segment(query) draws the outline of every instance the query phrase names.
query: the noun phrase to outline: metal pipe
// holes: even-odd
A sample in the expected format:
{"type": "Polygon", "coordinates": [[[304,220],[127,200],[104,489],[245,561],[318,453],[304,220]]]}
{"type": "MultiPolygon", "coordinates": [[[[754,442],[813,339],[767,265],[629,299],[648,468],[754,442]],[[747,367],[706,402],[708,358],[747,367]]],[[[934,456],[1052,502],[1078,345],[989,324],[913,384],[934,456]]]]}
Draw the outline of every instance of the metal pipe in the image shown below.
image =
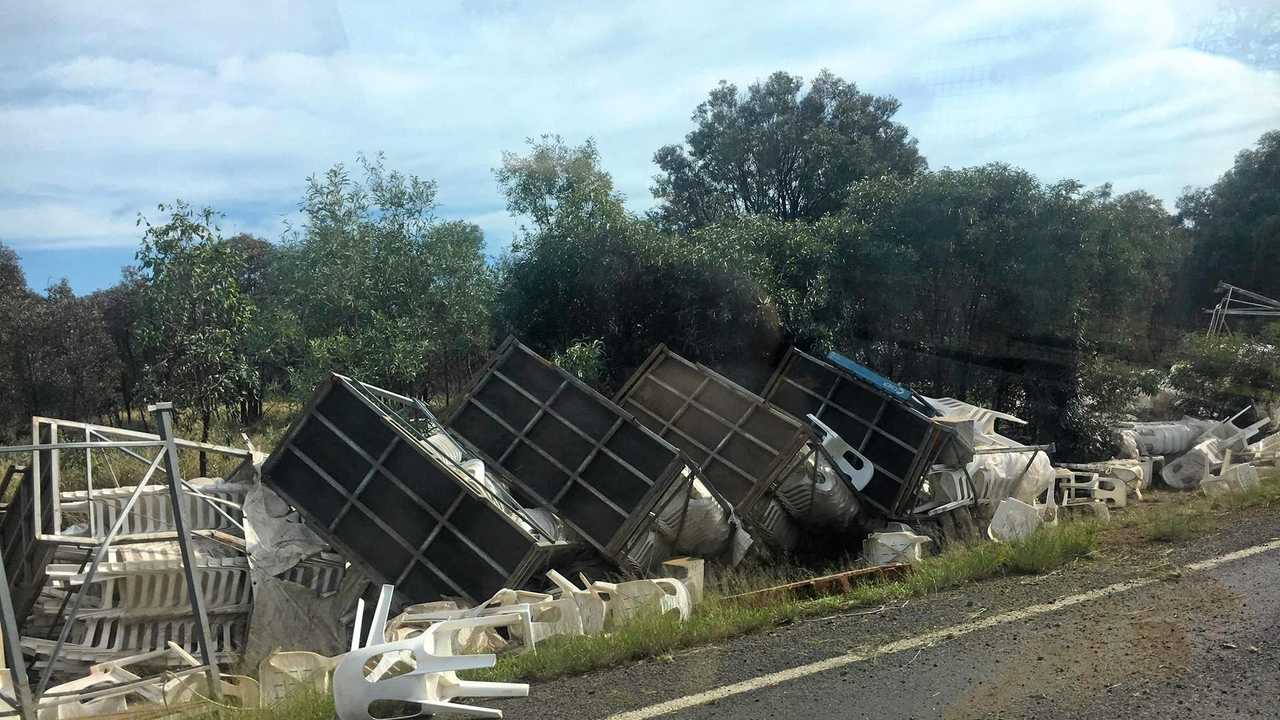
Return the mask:
{"type": "Polygon", "coordinates": [[[16,704],[19,714],[23,720],[35,720],[36,710],[33,700],[13,604],[4,563],[0,561],[0,629],[3,633],[4,651],[8,658],[8,666],[16,696],[16,704]]]}
{"type": "Polygon", "coordinates": [[[0,454],[25,453],[47,450],[53,450],[104,449],[130,447],[160,447],[165,443],[158,441],[94,441],[92,442],[66,442],[12,446],[0,446],[0,454]]]}
{"type": "MultiPolygon", "coordinates": [[[[236,527],[243,531],[244,527],[242,523],[237,520],[217,505],[224,504],[239,509],[240,505],[231,501],[222,498],[218,498],[204,494],[189,483],[185,479],[181,480],[184,487],[194,495],[203,499],[217,512],[236,527]]],[[[126,454],[142,462],[146,463],[145,458],[130,450],[121,448],[126,454]]]]}
{"type": "Polygon", "coordinates": [[[210,696],[217,701],[222,700],[222,690],[219,670],[203,596],[201,592],[186,526],[178,453],[173,431],[173,403],[158,403],[147,408],[152,412],[160,438],[165,439],[166,447],[162,455],[165,461],[174,522],[189,596],[199,640],[202,659],[208,670],[210,696]]]}

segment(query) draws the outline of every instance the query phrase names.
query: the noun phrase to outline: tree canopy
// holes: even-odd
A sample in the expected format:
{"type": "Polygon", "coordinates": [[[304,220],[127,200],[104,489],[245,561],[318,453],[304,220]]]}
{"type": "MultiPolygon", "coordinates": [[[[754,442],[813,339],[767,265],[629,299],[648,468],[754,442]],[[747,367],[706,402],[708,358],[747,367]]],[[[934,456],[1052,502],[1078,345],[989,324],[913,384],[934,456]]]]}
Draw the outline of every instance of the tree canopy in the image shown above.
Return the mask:
{"type": "Polygon", "coordinates": [[[1193,240],[1186,281],[1188,299],[1192,303],[1186,309],[1194,313],[1207,301],[1213,288],[1221,281],[1275,298],[1280,296],[1280,225],[1280,129],[1264,133],[1253,148],[1241,150],[1232,166],[1209,188],[1188,189],[1177,202],[1178,218],[1190,229],[1193,240]]]}
{"type": "MultiPolygon", "coordinates": [[[[137,258],[143,281],[137,332],[147,363],[144,370],[149,399],[171,401],[178,408],[194,412],[201,422],[201,439],[208,441],[210,423],[215,415],[233,410],[257,387],[256,370],[241,343],[254,324],[254,307],[239,283],[245,260],[236,246],[222,239],[213,209],[196,210],[180,200],[170,205],[159,205],[159,212],[168,216],[164,224],[152,224],[141,216],[138,222],[146,228],[137,258]]],[[[201,474],[206,473],[206,457],[201,453],[201,474]]]]}
{"type": "Polygon", "coordinates": [[[659,342],[759,392],[789,344],[820,353],[833,348],[927,394],[958,397],[1026,418],[1025,440],[1054,441],[1062,459],[1095,459],[1106,452],[1107,430],[1141,394],[1172,387],[1188,411],[1218,415],[1248,399],[1276,399],[1275,331],[1243,324],[1237,337],[1204,338],[1202,314],[1218,279],[1280,297],[1280,130],[1264,134],[1212,187],[1186,190],[1173,215],[1151,194],[1042,178],[1005,163],[929,171],[907,129],[893,120],[900,106],[823,71],[806,86],[799,77],[779,72],[743,91],[724,82],[695,110],[686,144],[657,151],[656,206],[648,213],[629,210],[592,139],[575,144],[549,134],[503,156],[494,178],[519,229],[508,252],[488,259],[479,226],[438,216],[436,182],[388,168],[380,155],[308,177],[299,205],[303,221],[277,241],[220,234],[216,212],[179,203],[160,206],[157,224],[142,222],[142,248],[118,285],[81,298],[60,282],[38,293],[28,288],[16,253],[0,243],[0,435],[20,432],[34,414],[132,422],[147,400],[172,400],[205,427],[218,413],[249,423],[270,395],[298,399],[331,370],[449,406],[501,339],[511,333],[607,393],[619,386],[659,342]]]}
{"type": "Polygon", "coordinates": [[[277,353],[298,358],[298,377],[293,380],[303,393],[330,371],[344,372],[392,389],[429,395],[454,392],[465,382],[488,343],[494,275],[483,259],[483,237],[477,226],[463,222],[445,222],[435,218],[436,183],[386,168],[380,158],[359,160],[363,181],[354,180],[344,165],[335,165],[323,175],[309,178],[302,208],[304,227],[287,238],[277,262],[277,293],[287,300],[275,313],[276,337],[292,338],[304,347],[277,353]]]}
{"type": "Polygon", "coordinates": [[[781,220],[814,220],[842,208],[849,186],[863,178],[887,175],[907,176],[927,166],[907,128],[893,120],[901,105],[895,98],[861,93],[856,86],[824,70],[805,88],[801,77],[777,71],[765,81],[751,84],[743,94],[735,85],[723,81],[693,113],[694,128],[686,137],[686,145],[663,145],[653,158],[661,172],[655,179],[653,194],[660,201],[654,215],[666,228],[684,231],[743,215],[762,215],[781,220]]]}

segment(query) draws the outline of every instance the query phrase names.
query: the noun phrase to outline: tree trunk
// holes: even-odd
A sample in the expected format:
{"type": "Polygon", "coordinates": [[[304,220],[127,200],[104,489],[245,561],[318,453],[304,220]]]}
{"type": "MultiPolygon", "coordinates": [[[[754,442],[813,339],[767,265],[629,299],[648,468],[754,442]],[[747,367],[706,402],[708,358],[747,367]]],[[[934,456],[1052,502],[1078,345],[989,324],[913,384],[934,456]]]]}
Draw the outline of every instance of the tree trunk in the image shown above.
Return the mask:
{"type": "MultiPolygon", "coordinates": [[[[207,443],[209,440],[209,427],[211,418],[209,410],[203,410],[201,417],[202,431],[201,438],[201,442],[207,443]]],[[[202,449],[199,454],[199,459],[200,477],[207,477],[207,453],[202,449]]]]}

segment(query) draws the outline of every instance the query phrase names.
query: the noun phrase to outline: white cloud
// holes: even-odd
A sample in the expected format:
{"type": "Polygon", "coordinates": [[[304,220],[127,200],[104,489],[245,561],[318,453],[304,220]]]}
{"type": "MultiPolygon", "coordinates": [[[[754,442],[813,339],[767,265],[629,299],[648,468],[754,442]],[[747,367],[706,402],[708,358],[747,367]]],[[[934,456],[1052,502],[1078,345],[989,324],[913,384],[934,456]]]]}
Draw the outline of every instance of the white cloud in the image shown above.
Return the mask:
{"type": "Polygon", "coordinates": [[[80,206],[53,202],[38,202],[15,207],[0,208],[0,239],[22,247],[50,248],[55,247],[81,247],[119,244],[119,238],[128,235],[136,239],[141,234],[135,226],[136,216],[127,217],[98,213],[80,206]]]}
{"type": "Polygon", "coordinates": [[[1047,181],[1070,175],[1091,184],[1114,179],[1121,190],[1146,187],[1170,202],[1183,185],[1209,183],[1280,114],[1277,73],[1188,48],[1216,6],[1193,1],[1092,2],[1070,8],[997,0],[968,4],[696,3],[555,4],[533,8],[505,2],[421,5],[322,4],[269,0],[181,8],[167,4],[18,6],[1,13],[0,91],[0,239],[13,243],[136,243],[133,214],[175,197],[225,210],[228,227],[279,237],[279,219],[295,213],[306,176],[363,152],[386,151],[391,166],[439,180],[442,216],[467,218],[485,228],[492,253],[508,243],[514,227],[491,177],[503,150],[520,150],[524,138],[557,131],[574,143],[595,135],[607,167],[635,210],[647,208],[655,148],[684,138],[693,108],[721,77],[743,86],[779,68],[811,77],[823,66],[873,92],[896,94],[903,102],[902,115],[934,168],[1003,160],[1024,166],[1047,181]]]}

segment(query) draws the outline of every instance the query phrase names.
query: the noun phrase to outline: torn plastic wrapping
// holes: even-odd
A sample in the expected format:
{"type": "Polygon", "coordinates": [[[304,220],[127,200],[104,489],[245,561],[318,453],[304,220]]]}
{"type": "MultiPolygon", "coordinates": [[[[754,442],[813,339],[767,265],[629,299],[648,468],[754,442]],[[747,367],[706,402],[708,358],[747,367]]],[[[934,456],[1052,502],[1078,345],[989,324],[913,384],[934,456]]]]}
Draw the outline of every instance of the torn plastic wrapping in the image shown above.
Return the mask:
{"type": "Polygon", "coordinates": [[[328,544],[313,531],[303,523],[297,512],[273,491],[259,484],[255,484],[246,495],[243,504],[246,549],[253,567],[269,576],[278,575],[295,566],[299,561],[329,548],[328,544]]]}

